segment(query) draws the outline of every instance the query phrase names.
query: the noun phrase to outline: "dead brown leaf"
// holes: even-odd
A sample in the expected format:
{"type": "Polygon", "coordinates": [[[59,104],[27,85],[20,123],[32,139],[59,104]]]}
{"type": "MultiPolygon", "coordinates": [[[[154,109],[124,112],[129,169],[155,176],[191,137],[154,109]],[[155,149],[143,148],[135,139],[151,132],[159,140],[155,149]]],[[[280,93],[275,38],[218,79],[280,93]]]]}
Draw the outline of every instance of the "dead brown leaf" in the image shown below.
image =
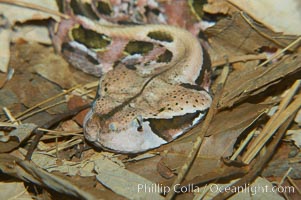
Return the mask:
{"type": "Polygon", "coordinates": [[[204,5],[204,12],[206,12],[212,14],[231,14],[238,11],[237,8],[236,8],[229,3],[225,0],[208,0],[208,3],[204,5]]]}
{"type": "MultiPolygon", "coordinates": [[[[54,84],[46,80],[40,76],[36,74],[34,74],[29,71],[32,66],[39,57],[38,54],[33,53],[39,50],[33,48],[29,48],[25,43],[25,46],[21,45],[19,46],[15,46],[11,49],[13,54],[11,54],[12,58],[10,62],[10,66],[14,66],[16,72],[13,78],[6,85],[6,89],[11,91],[19,98],[19,102],[24,104],[25,106],[29,107],[33,106],[38,103],[61,92],[61,88],[54,84]],[[30,51],[34,51],[30,53],[30,51]]],[[[59,106],[52,108],[52,112],[60,113],[66,110],[66,106],[60,105],[59,106]]]]}
{"type": "Polygon", "coordinates": [[[167,179],[174,177],[175,175],[172,170],[168,167],[166,165],[163,161],[160,161],[157,165],[157,170],[159,174],[163,177],[167,179]]]}
{"type": "Polygon", "coordinates": [[[301,35],[301,28],[299,25],[301,22],[300,5],[300,1],[296,0],[290,0],[280,1],[276,2],[272,0],[262,0],[260,1],[256,0],[252,1],[240,0],[229,0],[232,4],[238,7],[258,21],[264,24],[272,30],[286,34],[301,35]]]}
{"type": "Polygon", "coordinates": [[[9,52],[9,44],[11,31],[7,29],[1,28],[0,31],[0,41],[1,45],[0,54],[0,71],[3,72],[7,72],[8,70],[8,65],[10,57],[9,52]]]}
{"type": "Polygon", "coordinates": [[[261,50],[262,47],[285,47],[294,40],[289,37],[286,38],[279,34],[274,33],[268,29],[259,25],[255,23],[251,25],[243,18],[241,14],[237,13],[230,18],[225,18],[219,21],[214,27],[208,28],[205,32],[209,38],[209,41],[211,48],[208,49],[212,62],[215,62],[229,58],[237,56],[252,54],[258,54],[261,50]],[[258,29],[255,30],[252,26],[253,26],[258,29]],[[280,38],[276,40],[272,38],[280,38]]]}
{"type": "MultiPolygon", "coordinates": [[[[301,70],[301,54],[293,54],[282,60],[272,65],[267,68],[261,67],[245,69],[246,70],[235,71],[229,76],[229,80],[226,84],[220,103],[221,108],[226,107],[230,107],[237,103],[241,102],[251,96],[257,95],[265,91],[278,83],[278,87],[274,89],[279,91],[279,87],[283,86],[284,87],[286,86],[285,81],[294,80],[293,75],[294,73],[297,78],[301,70]],[[282,84],[279,82],[283,82],[282,84]]],[[[274,90],[270,90],[271,93],[274,90]]]]}
{"type": "Polygon", "coordinates": [[[15,130],[12,130],[8,135],[4,136],[0,136],[0,152],[2,153],[9,152],[16,148],[23,142],[30,137],[31,134],[33,130],[37,128],[37,125],[33,124],[20,124],[22,125],[18,125],[15,130]]]}
{"type": "MultiPolygon", "coordinates": [[[[208,29],[206,33],[209,37],[210,48],[209,52],[213,61],[217,63],[224,60],[226,55],[230,62],[234,62],[233,71],[228,78],[219,105],[219,111],[210,126],[199,153],[194,163],[182,184],[213,182],[217,179],[233,175],[243,175],[248,172],[250,166],[228,166],[224,158],[232,155],[250,130],[264,125],[265,120],[260,120],[265,110],[279,102],[280,96],[290,83],[300,77],[301,54],[292,52],[295,48],[290,48],[286,55],[265,67],[256,67],[265,57],[261,55],[266,49],[275,51],[288,45],[294,38],[276,34],[243,15],[232,13],[236,9],[224,1],[218,0],[211,0],[203,9],[208,12],[214,13],[233,14],[231,17],[222,19],[213,27],[208,29]]],[[[0,105],[12,108],[13,114],[25,109],[23,105],[30,107],[75,85],[88,83],[97,80],[70,67],[60,56],[56,55],[51,47],[36,44],[18,40],[11,48],[12,58],[10,66],[16,69],[16,74],[0,92],[0,105]]],[[[121,156],[117,154],[110,161],[124,165],[126,169],[152,182],[170,186],[184,163],[202,125],[198,125],[186,135],[173,142],[152,151],[155,155],[147,156],[141,160],[129,159],[124,163],[126,155],[121,156]]],[[[165,22],[190,29],[197,34],[199,25],[189,9],[187,1],[160,1],[160,5],[165,5],[166,12],[156,4],[150,5],[149,1],[142,1],[126,3],[112,0],[111,3],[116,9],[108,19],[112,21],[144,21],[165,22]]],[[[100,154],[99,150],[93,149],[82,152],[85,146],[82,141],[82,135],[75,135],[79,138],[71,137],[65,133],[56,143],[53,139],[46,138],[47,146],[40,142],[41,151],[43,146],[53,154],[57,153],[58,158],[51,157],[63,168],[63,159],[70,160],[79,165],[96,155],[100,154]],[[80,140],[74,144],[68,144],[70,138],[80,140]],[[62,144],[67,144],[64,148],[60,149],[62,144]]],[[[56,173],[64,180],[70,180],[77,183],[83,189],[99,198],[123,198],[105,187],[92,178],[85,178],[77,176],[67,177],[66,174],[56,173]]],[[[68,103],[54,108],[49,113],[43,112],[26,119],[40,125],[52,119],[50,114],[64,112],[88,103],[79,96],[73,96],[68,103]],[[41,124],[40,120],[45,120],[41,124]]],[[[298,167],[299,157],[295,155],[289,160],[287,154],[291,153],[283,150],[280,159],[273,161],[264,175],[276,174],[280,176],[289,166],[298,167]]],[[[56,129],[68,131],[80,128],[77,124],[82,125],[85,114],[83,111],[74,118],[77,123],[73,121],[64,121],[56,129]]],[[[115,59],[119,58],[125,43],[119,40],[105,56],[108,63],[115,59]]],[[[26,164],[5,172],[9,174],[18,170],[31,178],[31,174],[41,172],[26,164]],[[28,168],[33,171],[29,173],[23,171],[28,168]]],[[[112,183],[109,176],[105,176],[104,184],[112,184],[120,189],[118,180],[122,179],[115,175],[116,180],[112,183]]],[[[6,169],[5,161],[19,160],[10,158],[6,155],[0,158],[0,168],[6,169]]],[[[192,199],[194,194],[190,193],[177,197],[181,199],[192,199]]],[[[48,175],[53,175],[53,172],[48,174],[41,173],[46,180],[53,180],[48,175]]],[[[295,169],[294,178],[299,178],[299,169],[295,169]]],[[[215,74],[219,75],[219,68],[214,68],[215,74]]],[[[1,112],[1,120],[6,118],[1,112]]],[[[54,188],[54,184],[44,187],[54,188]]],[[[212,89],[214,94],[216,89],[214,85],[212,89]]],[[[101,171],[110,172],[105,168],[101,171]]],[[[108,158],[108,154],[102,154],[108,158]]]]}
{"type": "MultiPolygon", "coordinates": [[[[16,23],[17,22],[24,22],[30,20],[41,20],[51,18],[59,20],[57,16],[53,15],[40,11],[24,7],[16,6],[15,6],[11,4],[5,4],[1,3],[0,12],[4,14],[8,19],[10,24],[12,25],[16,23]]],[[[41,0],[24,0],[23,2],[31,3],[49,8],[53,10],[58,10],[58,7],[55,1],[41,0]]],[[[11,3],[13,2],[9,1],[7,1],[11,3]]]]}
{"type": "MultiPolygon", "coordinates": [[[[237,141],[237,138],[254,123],[254,120],[261,116],[263,111],[269,107],[266,105],[260,105],[246,103],[232,109],[218,113],[211,124],[208,132],[211,136],[205,138],[196,161],[197,165],[193,165],[186,178],[189,180],[196,176],[201,176],[217,168],[221,165],[220,158],[232,155],[234,145],[237,141]]],[[[164,157],[163,162],[171,169],[177,169],[182,165],[187,155],[191,148],[192,144],[196,137],[199,129],[199,126],[191,131],[191,135],[181,138],[172,144],[166,145],[165,150],[168,150],[168,154],[164,157]]]]}
{"type": "MultiPolygon", "coordinates": [[[[78,96],[73,96],[73,98],[72,96],[68,102],[68,107],[71,111],[72,110],[79,107],[89,103],[87,100],[85,100],[78,96]]],[[[83,124],[84,119],[86,115],[89,110],[90,109],[86,109],[82,111],[75,116],[74,119],[78,124],[82,126],[83,124]]]]}
{"type": "Polygon", "coordinates": [[[301,175],[300,156],[301,156],[298,148],[289,144],[290,143],[282,143],[278,148],[274,155],[272,160],[266,167],[263,172],[263,176],[268,177],[277,176],[281,177],[282,176],[288,171],[291,166],[292,170],[289,176],[294,179],[300,179],[301,175]]]}

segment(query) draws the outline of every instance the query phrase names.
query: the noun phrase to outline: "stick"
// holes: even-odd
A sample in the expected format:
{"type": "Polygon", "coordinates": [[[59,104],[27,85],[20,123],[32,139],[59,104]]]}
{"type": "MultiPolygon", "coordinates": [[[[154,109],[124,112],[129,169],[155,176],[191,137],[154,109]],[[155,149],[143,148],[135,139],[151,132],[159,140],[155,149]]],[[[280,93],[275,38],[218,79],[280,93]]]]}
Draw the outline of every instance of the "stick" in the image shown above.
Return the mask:
{"type": "Polygon", "coordinates": [[[173,183],[171,187],[176,189],[170,191],[166,197],[166,200],[170,200],[174,197],[176,190],[180,187],[175,187],[180,184],[188,172],[200,148],[203,141],[203,139],[205,135],[208,130],[209,124],[210,124],[218,109],[218,105],[220,97],[222,93],[223,86],[227,78],[229,71],[229,66],[225,66],[222,72],[220,83],[219,81],[217,88],[216,93],[211,106],[208,112],[206,119],[205,119],[200,131],[200,134],[196,139],[190,152],[177,177],[173,183]]]}
{"type": "MultiPolygon", "coordinates": [[[[68,119],[72,117],[81,111],[90,107],[90,104],[85,104],[87,105],[82,106],[70,111],[71,112],[64,113],[60,115],[55,117],[42,126],[41,128],[47,129],[60,122],[60,121],[68,119]]],[[[31,157],[38,144],[40,140],[44,134],[44,132],[40,131],[37,130],[37,128],[34,132],[36,135],[31,144],[25,157],[25,160],[31,160],[31,157]]]]}

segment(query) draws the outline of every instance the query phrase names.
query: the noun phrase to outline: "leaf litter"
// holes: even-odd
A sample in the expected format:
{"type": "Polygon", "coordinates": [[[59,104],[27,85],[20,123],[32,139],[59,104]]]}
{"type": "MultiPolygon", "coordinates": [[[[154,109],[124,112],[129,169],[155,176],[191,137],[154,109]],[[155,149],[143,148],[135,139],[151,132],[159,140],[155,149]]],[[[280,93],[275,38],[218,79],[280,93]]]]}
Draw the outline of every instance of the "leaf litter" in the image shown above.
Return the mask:
{"type": "MultiPolygon", "coordinates": [[[[33,41],[29,38],[16,35],[9,47],[10,61],[2,71],[13,68],[16,72],[0,89],[0,107],[0,120],[1,138],[10,138],[12,133],[21,132],[27,136],[13,144],[1,143],[1,149],[6,149],[0,159],[0,169],[6,174],[45,188],[50,188],[64,195],[87,199],[111,198],[142,199],[146,197],[154,199],[163,199],[159,191],[138,193],[138,184],[145,184],[147,189],[155,186],[166,188],[176,184],[187,186],[195,185],[196,189],[221,182],[228,182],[238,177],[241,183],[252,184],[270,185],[272,181],[290,186],[300,191],[300,172],[300,152],[299,148],[300,120],[293,121],[294,116],[300,109],[300,93],[298,80],[301,76],[299,36],[287,35],[276,33],[261,24],[266,24],[260,18],[252,19],[253,14],[237,13],[239,9],[226,1],[211,0],[201,8],[203,15],[198,12],[196,1],[182,2],[175,4],[158,1],[150,1],[139,4],[111,1],[111,7],[115,14],[104,16],[108,21],[117,22],[124,20],[142,23],[156,22],[174,24],[190,30],[198,36],[201,27],[199,23],[208,20],[214,21],[213,26],[205,30],[208,41],[202,39],[202,43],[206,46],[213,63],[213,79],[212,92],[221,91],[216,110],[208,127],[202,128],[202,122],[184,136],[171,143],[141,155],[116,155],[89,148],[89,144],[85,143],[80,129],[85,111],[68,121],[62,119],[49,127],[43,126],[59,116],[92,101],[96,91],[97,79],[70,67],[62,57],[56,54],[51,46],[38,44],[42,39],[33,41]],[[200,135],[200,130],[207,129],[189,172],[182,171],[194,143],[200,135]],[[38,131],[43,131],[43,135],[32,157],[32,162],[24,161],[24,157],[27,153],[38,131]],[[230,65],[230,72],[224,83],[224,87],[220,91],[219,84],[225,65],[230,65]],[[271,117],[266,113],[277,105],[280,105],[271,117]],[[27,123],[37,124],[25,131],[27,123]],[[252,175],[255,170],[263,170],[261,174],[252,175]],[[176,178],[183,175],[183,180],[175,182],[176,178]],[[12,168],[8,170],[8,165],[14,162],[12,168]],[[182,11],[177,13],[176,5],[182,11]],[[284,133],[288,135],[281,140],[284,133]]],[[[47,14],[25,14],[24,7],[19,7],[20,19],[4,14],[10,23],[10,28],[19,25],[14,22],[20,20],[22,27],[33,29],[26,21],[40,21],[39,26],[47,27],[47,19],[51,17],[60,20],[47,14]]],[[[204,198],[197,192],[177,194],[176,199],[204,198]]],[[[289,197],[301,194],[293,193],[272,193],[273,198],[289,197]]],[[[224,198],[224,192],[209,197],[215,199],[224,198]]],[[[267,198],[264,193],[257,193],[256,198],[267,198]]],[[[12,5],[0,2],[0,8],[4,5],[13,10],[12,5]]],[[[246,198],[238,193],[231,198],[246,198]]],[[[1,78],[7,76],[2,72],[1,78]]]]}

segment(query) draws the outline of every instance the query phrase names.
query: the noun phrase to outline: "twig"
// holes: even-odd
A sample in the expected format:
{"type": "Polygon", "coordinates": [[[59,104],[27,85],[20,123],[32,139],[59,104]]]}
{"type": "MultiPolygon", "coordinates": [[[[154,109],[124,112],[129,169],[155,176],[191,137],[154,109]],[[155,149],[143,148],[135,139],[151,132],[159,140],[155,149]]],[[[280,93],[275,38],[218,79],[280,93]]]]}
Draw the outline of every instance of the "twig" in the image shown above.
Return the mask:
{"type": "Polygon", "coordinates": [[[288,176],[289,174],[293,169],[294,168],[290,167],[282,178],[278,185],[283,185],[283,184],[285,180],[288,176]]]}
{"type": "MultiPolygon", "coordinates": [[[[239,188],[239,187],[244,185],[247,183],[251,183],[256,178],[259,173],[274,154],[274,152],[278,144],[285,133],[286,130],[293,118],[293,116],[290,117],[290,118],[286,120],[286,121],[277,132],[274,139],[272,141],[268,147],[265,153],[252,167],[248,174],[238,181],[232,185],[231,184],[231,188],[239,188]]],[[[233,190],[228,191],[230,192],[226,192],[220,193],[215,197],[214,196],[213,200],[222,200],[227,199],[231,196],[234,195],[233,190]]],[[[294,107],[295,105],[291,106],[294,107]]]]}
{"type": "MultiPolygon", "coordinates": [[[[51,120],[49,121],[41,127],[47,129],[60,122],[61,121],[71,118],[79,112],[85,109],[90,107],[90,104],[86,104],[86,105],[80,107],[70,111],[70,112],[65,113],[61,114],[60,115],[55,117],[51,120]]],[[[25,157],[25,160],[30,160],[33,153],[38,144],[38,143],[43,135],[44,135],[44,132],[36,130],[34,132],[36,135],[31,144],[25,157]]]]}
{"type": "Polygon", "coordinates": [[[28,109],[23,112],[16,115],[15,118],[17,118],[17,119],[22,116],[33,110],[38,107],[51,101],[57,98],[66,94],[79,87],[80,87],[80,85],[76,85],[78,86],[75,86],[65,91],[50,98],[44,101],[39,103],[32,107],[28,109]]]}
{"type": "MultiPolygon", "coordinates": [[[[284,110],[287,106],[293,97],[300,86],[301,82],[301,80],[297,80],[293,85],[290,90],[289,92],[281,102],[279,106],[278,110],[271,118],[256,139],[244,156],[242,160],[248,165],[251,161],[265,144],[273,135],[277,129],[288,117],[284,111],[284,110]]],[[[301,98],[298,98],[294,101],[299,101],[299,107],[301,104],[301,98]]]]}
{"type": "Polygon", "coordinates": [[[5,107],[3,107],[3,110],[9,120],[14,124],[19,124],[19,121],[17,120],[16,119],[12,114],[10,111],[11,110],[9,110],[5,107]]]}
{"type": "Polygon", "coordinates": [[[229,70],[229,66],[225,66],[222,72],[221,79],[217,86],[216,93],[211,106],[208,112],[207,116],[202,125],[199,136],[196,139],[190,152],[187,157],[187,158],[180,171],[177,177],[174,181],[171,187],[171,188],[175,188],[168,193],[166,197],[166,200],[170,200],[174,197],[175,193],[178,188],[179,187],[175,187],[180,184],[188,172],[200,148],[203,141],[203,139],[205,135],[208,130],[209,124],[210,124],[218,109],[218,105],[220,97],[222,93],[223,86],[228,76],[229,70]]]}
{"type": "Polygon", "coordinates": [[[237,157],[246,146],[253,137],[255,133],[255,129],[253,130],[252,130],[244,140],[243,142],[231,157],[230,160],[235,160],[237,157]]]}
{"type": "Polygon", "coordinates": [[[280,51],[279,51],[272,56],[264,62],[259,65],[259,67],[261,67],[265,65],[271,61],[272,60],[279,57],[280,55],[293,46],[297,44],[301,41],[301,37],[298,38],[287,46],[280,51]]]}
{"type": "Polygon", "coordinates": [[[54,147],[51,149],[47,150],[47,153],[50,154],[56,154],[58,158],[58,152],[60,151],[71,147],[82,142],[83,142],[83,137],[79,138],[76,137],[59,145],[58,144],[54,147]]]}
{"type": "Polygon", "coordinates": [[[226,59],[224,60],[219,60],[212,63],[212,67],[214,67],[212,68],[224,65],[228,63],[243,62],[249,61],[252,60],[260,60],[267,59],[267,57],[265,53],[260,53],[262,54],[254,55],[247,55],[237,56],[229,57],[227,61],[226,59]]]}
{"type": "Polygon", "coordinates": [[[9,70],[7,74],[6,79],[0,84],[0,88],[1,90],[10,79],[11,81],[11,79],[13,76],[15,71],[14,68],[9,68],[9,70]]]}
{"type": "MultiPolygon", "coordinates": [[[[265,38],[273,42],[281,47],[285,46],[283,45],[276,40],[272,38],[268,35],[258,29],[253,23],[254,22],[251,22],[250,18],[245,12],[241,11],[240,14],[247,23],[259,34],[265,38]]],[[[234,4],[228,0],[228,2],[230,2],[233,6],[234,4]]]]}
{"type": "Polygon", "coordinates": [[[296,190],[300,196],[301,194],[301,190],[297,184],[295,182],[290,176],[287,177],[288,181],[292,184],[290,185],[293,185],[296,190]]]}
{"type": "MultiPolygon", "coordinates": [[[[82,131],[82,129],[71,131],[61,131],[53,130],[42,128],[37,128],[38,131],[48,132],[49,138],[45,138],[45,140],[47,139],[51,139],[57,136],[53,136],[52,138],[51,134],[60,134],[60,136],[68,136],[72,135],[75,136],[79,136],[82,131]]],[[[0,122],[0,127],[9,127],[16,128],[20,125],[11,123],[5,122],[0,122]]]]}
{"type": "MultiPolygon", "coordinates": [[[[33,183],[34,187],[36,185],[45,188],[50,189],[59,193],[63,195],[68,195],[72,197],[69,199],[77,199],[94,200],[99,199],[94,196],[81,188],[79,185],[74,182],[72,183],[61,177],[40,168],[36,165],[31,162],[25,161],[18,158],[13,155],[1,153],[0,156],[0,167],[1,175],[4,174],[17,178],[25,182],[29,183],[33,183]]],[[[64,197],[61,196],[62,199],[66,199],[64,197]]]]}
{"type": "Polygon", "coordinates": [[[82,133],[82,129],[75,130],[71,131],[62,131],[52,130],[48,129],[38,128],[39,131],[48,132],[47,137],[46,135],[43,139],[45,138],[45,140],[54,138],[58,137],[67,136],[73,135],[71,136],[78,136],[83,135],[79,133],[82,133]]]}
{"type": "Polygon", "coordinates": [[[61,100],[63,101],[60,101],[54,104],[52,104],[48,106],[42,108],[38,110],[31,112],[28,114],[18,118],[20,121],[21,121],[40,112],[47,110],[56,106],[67,102],[66,100],[61,100]]]}

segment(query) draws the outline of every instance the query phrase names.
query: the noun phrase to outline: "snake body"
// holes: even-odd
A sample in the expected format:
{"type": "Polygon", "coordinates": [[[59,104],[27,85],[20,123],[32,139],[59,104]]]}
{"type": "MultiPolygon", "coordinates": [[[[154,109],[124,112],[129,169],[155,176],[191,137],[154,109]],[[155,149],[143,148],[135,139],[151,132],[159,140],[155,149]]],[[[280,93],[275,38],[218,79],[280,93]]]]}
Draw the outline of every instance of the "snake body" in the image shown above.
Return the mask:
{"type": "MultiPolygon", "coordinates": [[[[147,57],[141,59],[141,55],[135,54],[120,58],[120,52],[113,51],[121,61],[102,63],[107,58],[105,53],[88,47],[96,46],[92,43],[86,44],[80,44],[81,39],[76,39],[71,33],[82,33],[78,31],[69,32],[67,41],[68,47],[77,48],[79,53],[74,56],[76,51],[66,50],[70,62],[71,57],[92,57],[96,63],[101,75],[97,96],[90,111],[87,115],[84,122],[84,133],[87,140],[97,146],[111,151],[123,153],[137,153],[152,149],[169,142],[186,132],[198,123],[210,106],[212,100],[209,94],[209,71],[204,66],[206,57],[198,39],[186,30],[171,26],[161,25],[123,26],[108,24],[100,24],[79,15],[67,23],[71,26],[81,27],[81,30],[89,30],[94,35],[98,34],[110,41],[106,48],[114,48],[118,44],[125,48],[127,42],[134,41],[149,43],[155,47],[143,56],[147,57]],[[167,52],[170,58],[157,63],[158,58],[167,52]]],[[[93,65],[85,61],[84,65],[88,66],[93,65]]]]}

